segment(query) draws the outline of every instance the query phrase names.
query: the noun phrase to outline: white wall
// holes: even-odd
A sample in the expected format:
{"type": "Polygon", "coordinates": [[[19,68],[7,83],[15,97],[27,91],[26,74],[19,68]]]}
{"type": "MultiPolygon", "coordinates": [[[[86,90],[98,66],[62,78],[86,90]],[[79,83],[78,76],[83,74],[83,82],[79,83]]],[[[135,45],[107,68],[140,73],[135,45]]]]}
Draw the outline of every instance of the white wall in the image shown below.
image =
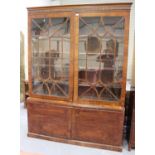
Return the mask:
{"type": "Polygon", "coordinates": [[[27,23],[27,12],[26,8],[32,6],[40,6],[55,5],[59,5],[64,4],[62,5],[69,4],[78,4],[95,3],[108,3],[125,2],[133,2],[133,4],[131,10],[130,22],[129,37],[129,44],[128,53],[129,51],[128,58],[128,64],[127,79],[131,80],[133,77],[134,72],[133,74],[134,51],[134,30],[135,18],[134,20],[135,13],[135,9],[134,0],[73,0],[37,0],[24,0],[26,1],[21,1],[20,7],[21,11],[20,10],[21,14],[20,27],[20,31],[22,31],[25,37],[25,46],[24,44],[25,50],[25,78],[28,79],[28,68],[27,51],[27,28],[28,30],[27,23]]]}
{"type": "Polygon", "coordinates": [[[93,3],[116,3],[119,2],[117,3],[121,2],[123,3],[124,2],[132,2],[135,0],[73,0],[75,1],[71,0],[61,0],[61,4],[86,4],[90,3],[88,4],[93,3]]]}

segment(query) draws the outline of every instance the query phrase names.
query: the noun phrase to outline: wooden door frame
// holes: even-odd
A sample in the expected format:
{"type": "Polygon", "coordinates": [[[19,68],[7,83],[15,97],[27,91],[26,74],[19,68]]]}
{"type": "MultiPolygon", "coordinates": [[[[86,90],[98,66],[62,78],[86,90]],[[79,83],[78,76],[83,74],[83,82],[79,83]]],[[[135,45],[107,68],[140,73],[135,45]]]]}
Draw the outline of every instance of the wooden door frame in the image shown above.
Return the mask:
{"type": "Polygon", "coordinates": [[[129,22],[130,10],[118,10],[120,11],[97,12],[93,12],[77,13],[73,16],[75,16],[75,34],[74,41],[75,39],[75,44],[74,67],[74,102],[78,104],[88,104],[95,105],[119,108],[123,107],[124,106],[126,90],[126,79],[127,69],[128,51],[128,47],[129,29],[129,22]],[[80,99],[78,96],[78,48],[79,28],[79,16],[82,17],[87,17],[104,16],[123,16],[125,19],[124,37],[124,51],[123,64],[123,68],[122,87],[121,96],[119,101],[102,101],[87,99],[80,99]]]}
{"type": "Polygon", "coordinates": [[[29,93],[31,97],[38,98],[51,99],[55,100],[72,101],[73,99],[73,51],[73,38],[74,32],[73,34],[74,29],[73,24],[73,14],[70,12],[62,12],[54,14],[55,13],[32,13],[28,12],[28,70],[29,88],[29,93]],[[69,17],[70,19],[70,58],[69,63],[70,61],[69,72],[69,93],[67,98],[59,96],[51,96],[38,94],[34,94],[32,90],[32,46],[31,48],[32,38],[31,28],[32,26],[32,19],[43,18],[58,18],[60,17],[69,17]]]}

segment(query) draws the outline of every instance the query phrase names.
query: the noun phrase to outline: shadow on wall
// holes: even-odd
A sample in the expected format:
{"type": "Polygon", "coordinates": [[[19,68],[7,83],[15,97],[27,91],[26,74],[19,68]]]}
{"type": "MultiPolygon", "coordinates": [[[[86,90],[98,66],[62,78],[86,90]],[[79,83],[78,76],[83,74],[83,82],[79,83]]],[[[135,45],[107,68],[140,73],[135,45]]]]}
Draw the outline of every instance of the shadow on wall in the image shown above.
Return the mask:
{"type": "Polygon", "coordinates": [[[22,102],[24,98],[23,96],[24,82],[25,77],[24,66],[24,36],[23,32],[20,32],[20,102],[22,102]]]}

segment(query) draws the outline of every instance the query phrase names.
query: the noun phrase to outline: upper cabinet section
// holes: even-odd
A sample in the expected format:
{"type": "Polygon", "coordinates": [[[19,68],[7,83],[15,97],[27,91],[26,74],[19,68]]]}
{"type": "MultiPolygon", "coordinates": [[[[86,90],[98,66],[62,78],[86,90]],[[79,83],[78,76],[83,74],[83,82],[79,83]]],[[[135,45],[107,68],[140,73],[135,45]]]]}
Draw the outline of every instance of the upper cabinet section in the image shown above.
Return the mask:
{"type": "Polygon", "coordinates": [[[55,6],[47,7],[36,7],[28,8],[29,32],[29,66],[30,96],[35,97],[42,97],[48,99],[71,101],[75,103],[88,104],[98,104],[102,105],[106,104],[115,105],[122,105],[124,101],[125,96],[127,61],[128,41],[130,7],[130,3],[122,3],[118,4],[100,4],[78,5],[55,6]]]}

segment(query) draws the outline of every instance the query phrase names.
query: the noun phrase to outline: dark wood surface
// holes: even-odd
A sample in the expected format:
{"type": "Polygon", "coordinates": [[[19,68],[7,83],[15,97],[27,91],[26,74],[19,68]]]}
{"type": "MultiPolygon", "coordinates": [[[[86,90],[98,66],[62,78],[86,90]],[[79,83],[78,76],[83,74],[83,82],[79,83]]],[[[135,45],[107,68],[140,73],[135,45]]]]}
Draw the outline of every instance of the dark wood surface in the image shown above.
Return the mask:
{"type": "Polygon", "coordinates": [[[113,150],[120,151],[122,150],[122,137],[123,133],[124,111],[124,107],[126,87],[127,60],[129,23],[130,9],[131,3],[119,3],[117,4],[77,5],[63,6],[41,7],[36,7],[28,8],[28,46],[29,76],[29,93],[30,97],[27,99],[28,111],[28,136],[63,142],[67,143],[78,144],[78,145],[96,147],[113,150]],[[123,16],[125,20],[124,39],[124,45],[122,82],[121,83],[122,87],[121,96],[118,101],[104,101],[98,100],[84,99],[80,99],[78,95],[78,47],[79,25],[79,15],[82,17],[107,16],[123,16]],[[35,94],[32,90],[32,49],[31,45],[32,37],[32,18],[53,18],[57,17],[70,17],[70,25],[71,23],[70,36],[71,39],[70,44],[70,55],[69,78],[69,96],[66,98],[54,96],[35,94]]]}
{"type": "Polygon", "coordinates": [[[131,117],[130,122],[129,137],[129,141],[128,148],[129,152],[132,148],[135,148],[135,91],[132,91],[131,94],[131,101],[130,99],[131,105],[131,117]]]}

